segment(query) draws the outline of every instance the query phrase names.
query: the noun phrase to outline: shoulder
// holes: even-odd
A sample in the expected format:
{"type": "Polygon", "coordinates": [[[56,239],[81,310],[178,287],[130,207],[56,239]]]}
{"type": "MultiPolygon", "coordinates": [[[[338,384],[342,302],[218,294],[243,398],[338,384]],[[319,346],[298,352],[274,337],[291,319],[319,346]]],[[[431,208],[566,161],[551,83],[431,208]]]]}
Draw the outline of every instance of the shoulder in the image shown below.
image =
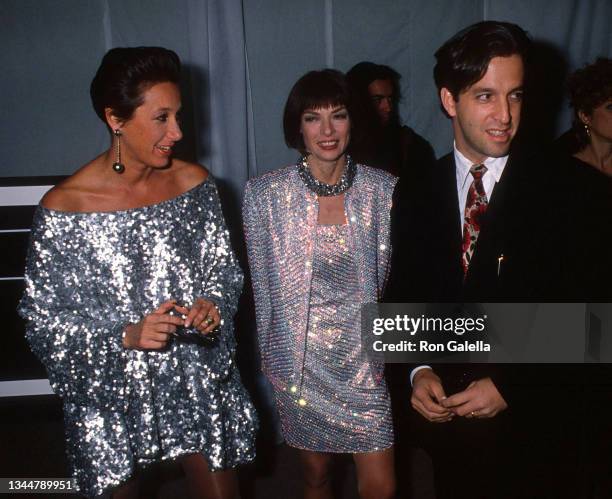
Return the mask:
{"type": "Polygon", "coordinates": [[[454,167],[455,165],[454,152],[450,152],[443,156],[435,162],[435,167],[438,168],[442,168],[451,166],[454,167]]]}
{"type": "Polygon", "coordinates": [[[96,187],[101,182],[97,175],[96,163],[99,159],[97,158],[78,169],[75,173],[65,179],[47,192],[40,201],[40,205],[48,209],[58,211],[79,211],[87,200],[96,191],[96,187]]]}
{"type": "Polygon", "coordinates": [[[363,182],[370,184],[381,186],[385,190],[393,188],[397,181],[397,177],[381,169],[361,164],[357,164],[357,174],[363,182]]]}
{"type": "Polygon", "coordinates": [[[422,144],[430,144],[424,137],[419,134],[412,128],[406,125],[402,125],[399,132],[401,140],[407,143],[411,144],[415,143],[422,144]]]}
{"type": "Polygon", "coordinates": [[[297,179],[297,171],[295,165],[289,165],[276,170],[271,171],[249,180],[246,187],[247,193],[252,192],[256,194],[261,194],[282,189],[287,187],[297,179]]]}
{"type": "Polygon", "coordinates": [[[78,200],[79,196],[77,192],[70,188],[69,185],[62,182],[47,192],[40,201],[41,206],[48,209],[60,211],[74,211],[78,210],[79,201],[78,200]]]}
{"type": "Polygon", "coordinates": [[[203,166],[198,164],[176,159],[173,159],[172,168],[168,171],[171,172],[173,181],[179,186],[181,191],[185,192],[190,190],[206,181],[210,175],[209,171],[203,166]]]}
{"type": "Polygon", "coordinates": [[[415,141],[420,139],[425,140],[421,136],[416,133],[412,128],[406,125],[402,125],[399,130],[400,141],[401,140],[403,144],[408,145],[412,144],[415,141]]]}
{"type": "Polygon", "coordinates": [[[455,157],[453,152],[450,152],[439,159],[435,161],[430,170],[429,180],[436,182],[449,178],[455,179],[456,174],[455,172],[456,170],[455,157]]]}

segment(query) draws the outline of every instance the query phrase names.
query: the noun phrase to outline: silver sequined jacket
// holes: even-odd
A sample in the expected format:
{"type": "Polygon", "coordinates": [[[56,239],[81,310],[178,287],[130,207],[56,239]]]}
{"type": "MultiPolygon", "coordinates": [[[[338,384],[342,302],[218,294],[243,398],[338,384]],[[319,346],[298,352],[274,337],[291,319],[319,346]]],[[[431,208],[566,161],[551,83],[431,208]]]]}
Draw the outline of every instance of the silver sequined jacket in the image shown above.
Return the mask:
{"type": "MultiPolygon", "coordinates": [[[[318,197],[307,188],[298,175],[296,166],[292,165],[251,180],[247,183],[243,207],[243,216],[254,295],[258,336],[263,371],[276,389],[285,390],[296,382],[300,374],[298,366],[303,365],[312,269],[313,248],[318,215],[318,197]]],[[[345,209],[357,263],[362,303],[377,302],[381,297],[387,276],[390,252],[389,241],[390,210],[396,178],[386,172],[358,164],[353,186],[345,193],[345,209]]],[[[382,379],[382,365],[373,365],[376,379],[382,379]]]]}
{"type": "Polygon", "coordinates": [[[89,496],[100,494],[128,480],[136,467],[201,451],[212,470],[227,469],[253,458],[255,414],[240,380],[234,360],[233,318],[244,279],[232,251],[214,182],[211,178],[176,198],[153,205],[117,212],[73,213],[38,208],[34,218],[26,275],[26,288],[18,311],[27,320],[26,335],[32,349],[46,367],[53,390],[63,399],[69,465],[81,492],[89,496]],[[128,350],[122,347],[122,332],[127,323],[136,323],[170,297],[189,305],[198,296],[216,301],[224,319],[217,337],[205,346],[172,338],[165,349],[152,351],[128,350]]]}

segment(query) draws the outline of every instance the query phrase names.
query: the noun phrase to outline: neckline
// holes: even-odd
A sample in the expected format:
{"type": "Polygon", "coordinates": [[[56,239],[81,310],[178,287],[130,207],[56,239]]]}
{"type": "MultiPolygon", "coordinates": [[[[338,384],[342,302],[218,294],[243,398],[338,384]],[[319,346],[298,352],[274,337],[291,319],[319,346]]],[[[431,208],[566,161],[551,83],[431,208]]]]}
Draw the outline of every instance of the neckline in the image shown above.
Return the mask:
{"type": "Polygon", "coordinates": [[[103,211],[68,211],[51,209],[39,204],[38,207],[42,211],[55,216],[78,216],[101,215],[119,215],[128,214],[140,210],[145,211],[169,204],[170,204],[190,195],[204,186],[210,181],[210,174],[206,179],[193,187],[173,197],[155,203],[121,210],[103,211]]]}
{"type": "Polygon", "coordinates": [[[585,174],[593,176],[597,178],[603,177],[612,183],[612,176],[607,175],[604,171],[590,163],[574,155],[570,155],[579,168],[583,169],[582,172],[590,172],[585,174]]]}

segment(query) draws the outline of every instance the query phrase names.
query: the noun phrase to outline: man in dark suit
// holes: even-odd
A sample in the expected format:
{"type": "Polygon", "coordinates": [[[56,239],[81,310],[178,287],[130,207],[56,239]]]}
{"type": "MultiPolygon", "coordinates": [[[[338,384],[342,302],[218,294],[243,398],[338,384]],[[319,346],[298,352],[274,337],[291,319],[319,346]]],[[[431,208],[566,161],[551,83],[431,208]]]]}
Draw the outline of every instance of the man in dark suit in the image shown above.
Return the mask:
{"type": "MultiPolygon", "coordinates": [[[[545,201],[546,172],[520,158],[510,149],[520,123],[526,62],[530,44],[527,34],[515,24],[488,21],[475,24],[456,34],[437,51],[434,76],[443,110],[451,120],[454,136],[454,151],[439,160],[425,181],[418,185],[400,182],[394,196],[392,269],[386,302],[458,302],[531,301],[543,296],[555,271],[554,258],[547,259],[551,242],[542,226],[551,207],[545,201]]],[[[549,485],[535,476],[550,478],[551,468],[545,463],[534,464],[535,447],[530,437],[537,434],[547,453],[552,449],[541,437],[539,425],[547,422],[532,411],[541,406],[530,406],[533,370],[487,364],[417,366],[410,374],[413,414],[411,432],[419,436],[432,455],[438,499],[457,498],[500,498],[547,497],[536,491],[539,484],[545,492],[549,485]]]]}

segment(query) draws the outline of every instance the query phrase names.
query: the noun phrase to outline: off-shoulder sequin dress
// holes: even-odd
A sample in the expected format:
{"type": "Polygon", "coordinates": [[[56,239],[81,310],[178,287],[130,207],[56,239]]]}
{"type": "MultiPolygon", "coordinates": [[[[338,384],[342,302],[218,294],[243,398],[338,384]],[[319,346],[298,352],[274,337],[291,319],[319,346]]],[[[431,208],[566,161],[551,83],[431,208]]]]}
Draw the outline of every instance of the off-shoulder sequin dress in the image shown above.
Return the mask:
{"type": "Polygon", "coordinates": [[[27,321],[26,335],[31,347],[46,367],[54,391],[62,398],[69,463],[80,491],[87,496],[99,495],[127,480],[138,467],[192,453],[202,453],[213,471],[231,468],[254,458],[255,414],[234,362],[233,319],[244,278],[231,249],[214,181],[208,179],[186,193],[158,204],[124,211],[91,213],[58,212],[39,207],[34,218],[26,275],[26,289],[19,311],[27,321]],[[173,338],[163,351],[126,350],[122,345],[122,331],[127,323],[135,323],[170,298],[189,305],[199,296],[216,302],[224,321],[214,338],[204,344],[173,338]]]}

